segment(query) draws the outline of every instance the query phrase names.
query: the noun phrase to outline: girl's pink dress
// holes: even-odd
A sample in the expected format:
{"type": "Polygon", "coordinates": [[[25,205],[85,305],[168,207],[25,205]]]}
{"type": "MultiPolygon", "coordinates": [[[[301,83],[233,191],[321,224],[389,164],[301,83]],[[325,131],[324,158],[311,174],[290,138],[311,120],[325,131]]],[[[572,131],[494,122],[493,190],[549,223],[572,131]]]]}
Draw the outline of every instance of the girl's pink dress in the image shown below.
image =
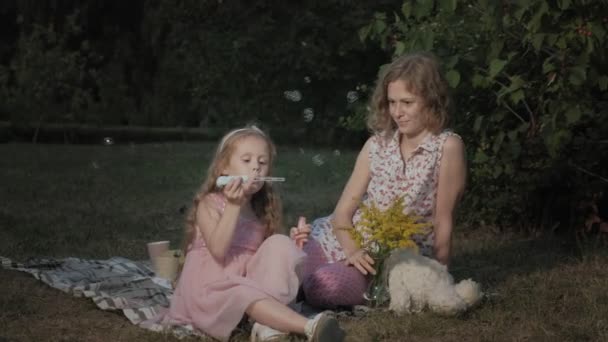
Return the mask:
{"type": "MultiPolygon", "coordinates": [[[[218,263],[211,255],[202,238],[198,236],[190,246],[185,259],[185,263],[174,294],[169,310],[161,320],[163,324],[178,325],[190,324],[204,333],[221,340],[228,340],[232,332],[243,317],[248,306],[256,301],[267,298],[273,298],[287,305],[296,297],[299,285],[299,281],[295,271],[296,265],[302,261],[305,255],[288,236],[276,234],[264,240],[264,228],[259,221],[239,218],[231,245],[223,263],[218,263]]],[[[221,213],[226,205],[222,195],[211,194],[217,205],[217,210],[221,213]]]]}

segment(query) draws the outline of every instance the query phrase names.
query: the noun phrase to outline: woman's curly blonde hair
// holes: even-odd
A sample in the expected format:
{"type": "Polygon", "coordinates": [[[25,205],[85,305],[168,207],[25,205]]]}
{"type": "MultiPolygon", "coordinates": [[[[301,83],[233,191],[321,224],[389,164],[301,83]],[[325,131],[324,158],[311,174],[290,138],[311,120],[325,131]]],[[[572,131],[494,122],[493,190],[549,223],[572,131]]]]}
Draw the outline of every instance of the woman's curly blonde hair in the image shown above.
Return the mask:
{"type": "MultiPolygon", "coordinates": [[[[272,173],[273,160],[276,156],[276,146],[268,136],[264,132],[254,125],[250,125],[242,128],[232,130],[223,137],[218,145],[213,159],[207,173],[207,176],[201,187],[194,196],[192,205],[187,214],[185,229],[185,236],[183,244],[184,253],[194,239],[196,235],[196,214],[199,203],[210,193],[218,191],[216,184],[217,179],[221,176],[222,171],[227,167],[231,156],[235,149],[236,144],[245,137],[254,136],[260,137],[266,141],[270,151],[270,156],[268,162],[269,172],[270,177],[272,173]]],[[[269,183],[264,183],[263,187],[253,195],[251,200],[253,209],[256,215],[266,227],[266,236],[269,236],[280,229],[282,222],[282,206],[280,198],[269,183]]]]}
{"type": "Polygon", "coordinates": [[[447,126],[449,119],[449,109],[451,105],[447,83],[442,75],[438,61],[433,54],[426,52],[418,52],[401,56],[384,68],[378,78],[371,102],[371,110],[367,122],[367,126],[373,133],[388,137],[392,136],[397,127],[390,115],[387,94],[388,84],[400,80],[404,82],[407,89],[422,98],[428,113],[425,119],[426,128],[436,134],[440,132],[447,126]]]}

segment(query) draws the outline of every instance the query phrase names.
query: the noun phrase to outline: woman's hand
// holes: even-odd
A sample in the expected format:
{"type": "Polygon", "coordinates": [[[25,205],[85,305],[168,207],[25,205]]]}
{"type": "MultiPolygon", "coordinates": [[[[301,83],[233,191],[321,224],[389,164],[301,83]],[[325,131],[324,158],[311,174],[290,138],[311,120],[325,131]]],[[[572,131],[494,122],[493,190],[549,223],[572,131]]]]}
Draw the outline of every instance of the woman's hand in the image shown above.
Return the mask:
{"type": "Polygon", "coordinates": [[[310,235],[311,229],[310,224],[306,224],[306,220],[304,217],[300,217],[298,221],[297,227],[292,227],[290,230],[290,237],[295,243],[298,248],[302,249],[304,244],[308,241],[308,236],[310,235]]]}
{"type": "Polygon", "coordinates": [[[372,266],[375,262],[369,255],[365,249],[359,249],[347,256],[345,263],[347,266],[352,265],[358,269],[364,276],[370,273],[375,276],[376,270],[372,266]]]}

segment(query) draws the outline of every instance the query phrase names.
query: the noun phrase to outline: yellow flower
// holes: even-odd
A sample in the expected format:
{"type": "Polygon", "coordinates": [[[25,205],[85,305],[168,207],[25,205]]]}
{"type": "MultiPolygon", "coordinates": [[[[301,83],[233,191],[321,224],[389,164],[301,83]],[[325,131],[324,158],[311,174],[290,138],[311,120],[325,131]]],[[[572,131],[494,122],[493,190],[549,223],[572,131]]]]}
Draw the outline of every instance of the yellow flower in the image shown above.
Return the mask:
{"type": "Polygon", "coordinates": [[[430,224],[423,221],[420,216],[407,214],[406,212],[403,198],[398,198],[384,212],[373,203],[369,205],[361,204],[361,219],[354,228],[350,230],[354,239],[361,248],[365,248],[376,261],[375,266],[377,272],[372,278],[367,291],[364,296],[374,306],[380,306],[388,301],[388,293],[386,289],[386,275],[383,276],[384,261],[393,249],[400,248],[409,248],[418,249],[413,239],[413,235],[429,233],[430,224]]]}
{"type": "Polygon", "coordinates": [[[429,223],[423,222],[419,216],[407,214],[405,208],[403,198],[398,198],[384,211],[379,208],[373,203],[369,205],[362,204],[360,208],[361,210],[361,219],[352,231],[353,237],[360,247],[367,249],[374,257],[383,258],[387,256],[390,251],[396,248],[404,248],[409,247],[417,249],[416,245],[412,238],[414,235],[427,233],[430,227],[429,223]]]}

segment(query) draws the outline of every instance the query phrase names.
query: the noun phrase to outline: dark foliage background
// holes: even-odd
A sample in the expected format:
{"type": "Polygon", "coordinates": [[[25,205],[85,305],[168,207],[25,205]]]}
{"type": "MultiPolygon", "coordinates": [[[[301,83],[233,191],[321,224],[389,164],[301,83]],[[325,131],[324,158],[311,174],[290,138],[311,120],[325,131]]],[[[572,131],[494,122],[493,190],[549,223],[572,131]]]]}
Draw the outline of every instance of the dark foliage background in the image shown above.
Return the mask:
{"type": "MultiPolygon", "coordinates": [[[[399,54],[417,50],[431,50],[441,58],[455,101],[453,126],[466,142],[470,170],[469,187],[463,206],[466,223],[533,232],[547,230],[570,232],[605,210],[608,157],[608,124],[605,118],[608,107],[607,2],[585,0],[529,1],[437,0],[326,1],[166,0],[132,1],[70,0],[54,1],[10,0],[0,2],[0,121],[8,122],[15,137],[38,141],[41,128],[50,123],[59,124],[66,142],[79,142],[74,125],[214,128],[218,130],[258,121],[280,143],[340,145],[359,148],[367,135],[364,126],[367,99],[380,66],[399,54]]],[[[2,130],[0,140],[12,139],[2,130]]]]}

